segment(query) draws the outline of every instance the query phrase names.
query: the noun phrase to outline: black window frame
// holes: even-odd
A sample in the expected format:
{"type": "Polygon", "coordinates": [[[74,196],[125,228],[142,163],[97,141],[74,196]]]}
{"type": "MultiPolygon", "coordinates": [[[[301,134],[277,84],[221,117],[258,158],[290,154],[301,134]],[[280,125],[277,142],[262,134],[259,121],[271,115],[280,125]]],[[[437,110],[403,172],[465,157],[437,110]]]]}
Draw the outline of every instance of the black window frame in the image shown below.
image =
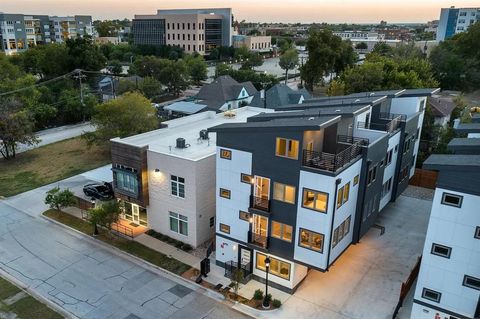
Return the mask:
{"type": "Polygon", "coordinates": [[[214,227],[215,225],[215,216],[211,216],[213,217],[210,217],[209,223],[210,227],[214,227]]]}
{"type": "MultiPolygon", "coordinates": [[[[323,254],[325,247],[325,234],[324,234],[314,231],[304,228],[300,227],[299,230],[298,242],[297,243],[298,247],[310,250],[318,253],[323,254]],[[321,247],[320,250],[318,250],[314,248],[312,248],[311,244],[310,246],[306,246],[301,244],[301,235],[302,231],[304,231],[310,233],[309,237],[315,235],[321,235],[322,241],[321,247]]],[[[310,238],[309,241],[310,243],[310,238]]]]}
{"type": "Polygon", "coordinates": [[[231,229],[230,225],[225,224],[221,223],[219,223],[219,231],[227,234],[230,234],[231,229]],[[224,230],[222,230],[222,226],[225,226],[227,230],[228,227],[228,232],[224,230]]]}
{"type": "Polygon", "coordinates": [[[253,176],[248,174],[242,173],[241,174],[240,181],[243,183],[252,185],[253,176]],[[249,180],[247,181],[243,179],[245,178],[249,178],[249,180]]]}
{"type": "Polygon", "coordinates": [[[479,239],[480,239],[480,226],[476,226],[475,232],[474,234],[474,238],[479,239]]]}
{"type": "Polygon", "coordinates": [[[230,150],[224,149],[220,149],[220,158],[230,160],[232,159],[232,151],[230,150]],[[229,154],[227,157],[226,154],[229,154]],[[225,156],[224,154],[225,151],[225,156]]]}
{"type": "Polygon", "coordinates": [[[227,189],[223,188],[220,188],[219,191],[219,196],[226,199],[231,199],[231,191],[227,189]],[[222,191],[224,191],[228,192],[228,197],[224,196],[222,196],[222,191]]]}
{"type": "Polygon", "coordinates": [[[250,219],[252,214],[248,212],[240,210],[239,213],[239,219],[242,220],[249,222],[250,222],[250,219]],[[244,214],[245,218],[242,218],[242,214],[244,214]]]}
{"type": "Polygon", "coordinates": [[[432,243],[430,254],[445,258],[450,259],[452,250],[452,248],[447,246],[435,243],[432,243]],[[435,251],[435,248],[447,249],[448,253],[446,254],[439,253],[438,251],[435,251]]]}
{"type": "Polygon", "coordinates": [[[438,303],[440,303],[441,297],[442,294],[440,292],[427,288],[424,287],[422,291],[422,298],[438,303]],[[426,294],[426,293],[437,294],[438,296],[438,298],[431,297],[427,297],[426,294]]]}
{"type": "Polygon", "coordinates": [[[441,204],[444,205],[459,208],[461,208],[463,203],[463,196],[445,192],[442,193],[441,204]],[[456,197],[459,199],[459,203],[458,204],[454,204],[446,202],[445,201],[446,196],[455,197],[456,197]]]}
{"type": "Polygon", "coordinates": [[[464,277],[462,284],[464,286],[472,289],[479,290],[480,290],[480,278],[475,277],[468,275],[465,274],[464,277]],[[468,279],[472,279],[479,282],[477,286],[469,284],[466,283],[466,282],[468,279]]]}

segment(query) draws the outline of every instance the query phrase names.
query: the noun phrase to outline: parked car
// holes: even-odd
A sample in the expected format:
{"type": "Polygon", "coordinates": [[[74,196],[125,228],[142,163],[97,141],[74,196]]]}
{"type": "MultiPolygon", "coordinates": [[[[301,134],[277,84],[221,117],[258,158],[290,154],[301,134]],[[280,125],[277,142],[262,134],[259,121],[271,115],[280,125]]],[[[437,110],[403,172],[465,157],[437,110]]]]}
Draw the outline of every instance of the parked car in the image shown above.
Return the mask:
{"type": "Polygon", "coordinates": [[[92,198],[93,198],[104,201],[110,200],[114,198],[114,194],[112,184],[110,183],[104,182],[106,183],[94,183],[88,184],[83,187],[83,191],[85,195],[86,196],[92,198]]]}

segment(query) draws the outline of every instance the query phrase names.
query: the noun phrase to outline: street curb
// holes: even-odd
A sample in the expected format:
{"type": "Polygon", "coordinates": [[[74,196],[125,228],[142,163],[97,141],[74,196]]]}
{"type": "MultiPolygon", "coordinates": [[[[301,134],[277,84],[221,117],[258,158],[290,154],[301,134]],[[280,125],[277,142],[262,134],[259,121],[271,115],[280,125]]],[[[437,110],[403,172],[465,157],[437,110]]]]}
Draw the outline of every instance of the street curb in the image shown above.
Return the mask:
{"type": "Polygon", "coordinates": [[[71,319],[80,319],[80,318],[69,312],[51,300],[39,294],[30,288],[22,282],[8,273],[2,269],[0,269],[0,277],[2,277],[14,285],[18,287],[22,290],[26,292],[35,299],[40,302],[44,304],[49,308],[57,312],[66,318],[71,319]]]}
{"type": "Polygon", "coordinates": [[[151,263],[141,258],[119,249],[119,248],[109,245],[99,240],[96,240],[92,237],[69,226],[48,217],[42,214],[41,217],[47,221],[55,224],[62,227],[81,235],[89,240],[90,242],[95,244],[115,253],[115,255],[123,257],[128,257],[129,260],[139,265],[143,264],[160,272],[168,275],[174,277],[177,281],[181,281],[186,283],[192,286],[195,286],[201,290],[202,294],[206,295],[211,298],[216,300],[222,302],[226,300],[224,296],[217,292],[212,291],[196,283],[158,266],[151,263]]]}

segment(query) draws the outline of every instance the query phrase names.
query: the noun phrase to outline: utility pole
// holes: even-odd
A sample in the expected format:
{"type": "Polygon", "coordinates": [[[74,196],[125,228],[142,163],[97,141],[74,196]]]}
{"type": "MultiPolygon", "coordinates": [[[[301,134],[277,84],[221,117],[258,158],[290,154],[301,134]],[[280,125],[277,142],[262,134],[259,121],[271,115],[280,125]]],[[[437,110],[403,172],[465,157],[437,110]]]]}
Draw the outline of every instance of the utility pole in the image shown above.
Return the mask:
{"type": "MultiPolygon", "coordinates": [[[[83,87],[82,82],[82,78],[86,77],[86,76],[82,74],[82,70],[80,69],[76,69],[77,75],[73,77],[79,80],[80,94],[80,98],[81,104],[83,109],[85,108],[84,100],[83,87]]],[[[83,117],[83,122],[85,122],[85,110],[83,110],[83,117]]]]}
{"type": "MultiPolygon", "coordinates": [[[[305,56],[302,55],[300,58],[301,60],[301,71],[303,68],[304,64],[304,60],[305,56]]],[[[300,78],[301,82],[300,85],[303,89],[303,79],[300,73],[300,78]]]]}

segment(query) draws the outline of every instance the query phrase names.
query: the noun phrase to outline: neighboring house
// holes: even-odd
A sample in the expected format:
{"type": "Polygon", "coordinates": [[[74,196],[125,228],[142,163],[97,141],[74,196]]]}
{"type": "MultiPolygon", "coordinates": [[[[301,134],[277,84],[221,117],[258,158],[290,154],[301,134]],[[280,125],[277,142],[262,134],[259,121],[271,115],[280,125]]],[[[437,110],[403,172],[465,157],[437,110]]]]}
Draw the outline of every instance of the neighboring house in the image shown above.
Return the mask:
{"type": "Polygon", "coordinates": [[[427,96],[431,96],[437,89],[418,89],[355,94],[348,96],[306,100],[301,104],[294,104],[278,108],[275,113],[260,114],[249,118],[246,123],[225,123],[208,130],[217,134],[216,197],[216,264],[226,268],[227,275],[238,265],[248,277],[263,281],[265,277],[265,258],[271,258],[269,284],[290,293],[296,290],[309,270],[327,271],[350,245],[358,242],[374,223],[379,213],[389,202],[394,201],[408,185],[409,178],[413,175],[427,96]]]}
{"type": "Polygon", "coordinates": [[[206,132],[209,127],[227,123],[243,123],[248,118],[266,110],[246,107],[237,110],[218,114],[212,111],[204,112],[169,121],[163,122],[164,128],[125,138],[115,138],[111,140],[111,149],[114,191],[123,208],[122,217],[138,227],[149,228],[196,247],[207,241],[212,240],[215,232],[215,174],[216,134],[206,132]]]}
{"type": "Polygon", "coordinates": [[[194,97],[196,103],[207,105],[207,109],[218,112],[234,109],[250,104],[255,94],[258,92],[251,82],[247,82],[239,83],[231,77],[227,75],[217,77],[212,83],[210,83],[202,86],[198,94],[194,97]]]}
{"type": "Polygon", "coordinates": [[[480,7],[472,8],[456,8],[453,6],[449,8],[442,8],[441,10],[439,23],[437,28],[436,41],[443,41],[459,33],[466,31],[469,27],[475,23],[480,20],[480,7]]]}
{"type": "Polygon", "coordinates": [[[420,270],[415,291],[411,319],[454,318],[462,319],[473,318],[480,318],[480,216],[479,212],[480,202],[480,138],[462,138],[452,140],[447,148],[455,154],[433,154],[423,164],[424,169],[438,171],[438,177],[424,247],[420,270]]]}
{"type": "Polygon", "coordinates": [[[229,48],[232,44],[233,24],[234,19],[231,8],[208,8],[206,9],[184,9],[158,10],[156,15],[135,15],[132,24],[133,42],[137,45],[153,45],[157,46],[162,45],[176,46],[182,48],[185,52],[190,53],[196,52],[202,55],[209,54],[213,49],[224,46],[229,48]]]}
{"type": "Polygon", "coordinates": [[[309,99],[311,97],[307,90],[304,89],[296,90],[291,89],[290,87],[284,84],[277,84],[272,87],[266,91],[266,99],[264,98],[265,93],[261,92],[257,92],[254,97],[250,105],[256,107],[263,107],[270,108],[274,109],[280,106],[294,104],[301,104],[305,99],[309,99]]]}
{"type": "Polygon", "coordinates": [[[178,117],[195,114],[207,110],[207,106],[208,105],[191,102],[185,101],[179,101],[163,107],[163,110],[168,112],[168,116],[175,118],[178,117]]]}
{"type": "Polygon", "coordinates": [[[119,87],[120,83],[124,81],[131,82],[137,87],[143,82],[143,78],[135,75],[127,77],[119,77],[107,75],[100,78],[98,85],[99,91],[101,95],[103,101],[107,101],[112,99],[116,97],[119,87]]]}
{"type": "Polygon", "coordinates": [[[457,107],[452,97],[448,96],[436,96],[428,99],[427,103],[431,108],[434,118],[434,124],[444,127],[450,122],[451,116],[452,111],[457,107]]]}
{"type": "Polygon", "coordinates": [[[480,123],[478,122],[474,122],[470,123],[464,123],[454,124],[454,129],[457,134],[466,134],[468,138],[480,137],[480,123]]]}
{"type": "Polygon", "coordinates": [[[56,43],[61,43],[70,38],[75,38],[79,36],[89,35],[93,36],[94,33],[91,16],[77,16],[61,17],[42,15],[9,14],[0,12],[0,51],[8,55],[24,51],[31,47],[41,44],[56,43]]]}

